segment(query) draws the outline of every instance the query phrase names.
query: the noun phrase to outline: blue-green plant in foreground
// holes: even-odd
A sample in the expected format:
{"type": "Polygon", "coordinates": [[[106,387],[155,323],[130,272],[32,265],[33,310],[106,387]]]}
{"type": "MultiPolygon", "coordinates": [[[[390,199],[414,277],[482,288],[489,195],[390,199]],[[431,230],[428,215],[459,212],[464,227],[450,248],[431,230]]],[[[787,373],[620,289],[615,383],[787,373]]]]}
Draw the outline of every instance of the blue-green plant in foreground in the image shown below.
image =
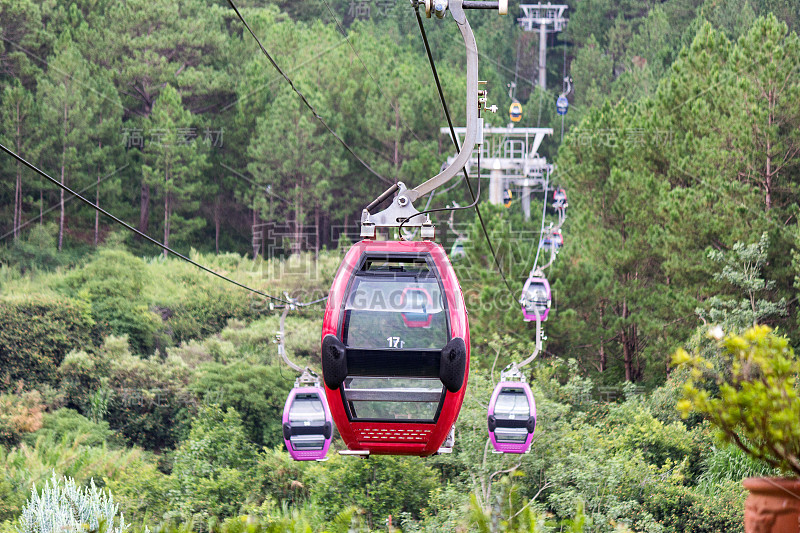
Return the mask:
{"type": "Polygon", "coordinates": [[[30,498],[23,508],[17,527],[19,533],[99,532],[101,527],[105,533],[123,533],[129,528],[121,514],[115,522],[118,509],[111,494],[97,488],[92,480],[89,487],[79,487],[73,478],[64,477],[60,479],[53,473],[51,480],[45,483],[44,489],[38,493],[34,484],[30,498]]]}

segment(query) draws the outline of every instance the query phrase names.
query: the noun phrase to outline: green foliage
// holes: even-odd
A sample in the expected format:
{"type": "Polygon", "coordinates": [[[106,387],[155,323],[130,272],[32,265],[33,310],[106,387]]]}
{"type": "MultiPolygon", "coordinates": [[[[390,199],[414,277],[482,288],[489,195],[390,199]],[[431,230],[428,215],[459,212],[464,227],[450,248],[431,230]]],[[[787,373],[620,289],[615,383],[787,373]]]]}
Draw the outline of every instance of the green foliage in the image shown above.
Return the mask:
{"type": "Polygon", "coordinates": [[[46,296],[17,296],[0,298],[0,388],[7,389],[19,380],[31,385],[55,382],[57,368],[70,350],[82,348],[90,343],[93,322],[88,305],[70,298],[46,296]]]}
{"type": "Polygon", "coordinates": [[[800,363],[785,338],[777,336],[767,326],[755,326],[741,335],[729,335],[724,338],[721,329],[716,332],[722,350],[723,368],[715,368],[713,364],[698,354],[691,355],[681,348],[673,356],[674,365],[686,365],[691,369],[692,377],[684,386],[684,398],[677,404],[684,416],[694,409],[706,416],[719,429],[726,440],[735,444],[750,455],[774,467],[800,475],[800,403],[797,377],[800,373],[800,363]],[[719,395],[712,395],[704,388],[697,387],[712,383],[718,387],[719,395]]]}
{"type": "Polygon", "coordinates": [[[52,412],[43,414],[40,427],[36,432],[26,435],[24,440],[29,446],[33,446],[39,438],[47,442],[56,443],[62,441],[74,441],[78,438],[84,446],[101,446],[106,443],[114,443],[114,434],[106,421],[95,422],[83,416],[75,410],[67,408],[62,408],[52,412]]]}
{"type": "Polygon", "coordinates": [[[742,329],[758,323],[762,323],[771,317],[786,314],[786,301],[774,302],[756,297],[764,293],[768,294],[775,289],[775,280],[768,281],[760,277],[767,261],[769,242],[769,236],[765,232],[757,243],[746,245],[740,242],[734,244],[732,250],[727,254],[717,250],[710,250],[708,256],[715,262],[722,265],[722,270],[714,274],[714,280],[732,286],[739,295],[747,297],[742,300],[713,296],[706,303],[709,309],[708,314],[701,312],[701,316],[706,316],[711,323],[720,325],[726,329],[742,329]]]}
{"type": "Polygon", "coordinates": [[[97,401],[101,399],[103,415],[110,425],[133,442],[149,449],[159,449],[174,446],[183,430],[182,421],[186,419],[188,410],[197,403],[194,395],[187,389],[192,372],[180,359],[173,357],[162,360],[155,356],[146,359],[130,354],[127,337],[108,336],[101,348],[92,353],[74,352],[67,356],[59,369],[62,387],[67,393],[71,405],[78,407],[86,414],[97,413],[97,401]]]}
{"type": "Polygon", "coordinates": [[[743,514],[745,494],[740,482],[729,482],[718,484],[714,494],[709,496],[699,493],[691,488],[680,485],[668,484],[652,485],[648,487],[643,499],[645,509],[661,524],[663,533],[676,533],[688,531],[703,533],[712,533],[721,531],[742,533],[744,522],[743,514]]]}
{"type": "Polygon", "coordinates": [[[230,287],[215,284],[210,286],[206,286],[168,308],[166,326],[171,334],[173,340],[177,343],[183,342],[193,339],[199,339],[221,331],[227,324],[229,319],[249,319],[257,315],[250,299],[241,293],[232,291],[230,287]]]}
{"type": "Polygon", "coordinates": [[[27,392],[19,392],[15,394],[0,394],[0,445],[12,445],[17,443],[23,435],[36,431],[42,427],[42,401],[40,393],[36,390],[27,392]]]}
{"type": "Polygon", "coordinates": [[[135,351],[144,354],[151,353],[154,343],[154,335],[161,325],[159,318],[150,311],[141,296],[146,274],[145,263],[124,250],[103,249],[89,262],[81,268],[73,271],[64,279],[64,283],[72,292],[89,301],[92,307],[92,314],[101,337],[111,334],[118,335],[127,335],[135,351]]]}
{"type": "Polygon", "coordinates": [[[206,403],[218,403],[223,409],[234,408],[241,416],[244,427],[250,440],[259,445],[274,446],[282,444],[281,421],[284,404],[292,385],[292,376],[281,367],[256,365],[241,361],[226,365],[215,363],[208,363],[199,368],[192,386],[198,398],[206,403]]]}
{"type": "Polygon", "coordinates": [[[366,461],[353,461],[333,455],[323,466],[317,465],[312,466],[308,474],[314,481],[311,491],[311,500],[323,508],[324,517],[331,518],[338,512],[351,506],[355,506],[365,511],[365,518],[369,527],[374,527],[383,522],[389,515],[398,516],[405,511],[415,518],[419,517],[422,509],[426,507],[431,493],[439,485],[435,471],[420,458],[396,456],[375,456],[366,461]]]}
{"type": "Polygon", "coordinates": [[[231,408],[224,412],[218,406],[207,406],[200,409],[187,438],[176,450],[172,475],[175,479],[176,487],[170,491],[171,506],[184,520],[193,519],[197,525],[206,524],[210,518],[221,519],[233,516],[237,513],[253,488],[253,470],[256,460],[255,448],[247,439],[239,414],[231,408]]]}
{"type": "Polygon", "coordinates": [[[766,477],[779,476],[781,471],[770,467],[750,456],[734,445],[728,444],[713,447],[703,460],[703,472],[698,481],[697,488],[701,492],[712,496],[732,482],[739,482],[748,477],[766,477]]]}

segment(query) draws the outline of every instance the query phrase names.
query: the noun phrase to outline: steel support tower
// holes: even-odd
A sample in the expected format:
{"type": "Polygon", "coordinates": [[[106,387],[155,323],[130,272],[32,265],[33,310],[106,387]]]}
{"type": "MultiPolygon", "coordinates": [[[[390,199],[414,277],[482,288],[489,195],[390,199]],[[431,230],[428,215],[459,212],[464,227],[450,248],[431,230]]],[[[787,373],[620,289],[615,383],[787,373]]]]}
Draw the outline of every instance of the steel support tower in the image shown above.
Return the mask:
{"type": "Polygon", "coordinates": [[[564,13],[568,7],[567,5],[561,5],[543,4],[540,3],[536,4],[521,4],[520,7],[525,15],[517,19],[520,25],[524,31],[539,31],[539,86],[542,90],[546,90],[546,53],[547,33],[553,33],[562,31],[569,20],[564,17],[564,13]]]}

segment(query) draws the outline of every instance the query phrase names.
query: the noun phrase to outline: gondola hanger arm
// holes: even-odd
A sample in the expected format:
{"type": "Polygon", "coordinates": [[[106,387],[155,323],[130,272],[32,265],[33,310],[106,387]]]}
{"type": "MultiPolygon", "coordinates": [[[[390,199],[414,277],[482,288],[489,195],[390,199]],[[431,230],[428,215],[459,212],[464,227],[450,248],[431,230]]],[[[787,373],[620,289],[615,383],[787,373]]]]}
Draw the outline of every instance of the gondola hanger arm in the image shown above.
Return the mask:
{"type": "Polygon", "coordinates": [[[421,236],[425,238],[433,238],[433,227],[428,216],[415,216],[420,213],[413,207],[413,202],[445,184],[464,168],[471,156],[476,143],[482,142],[482,120],[480,113],[484,109],[496,112],[496,106],[486,107],[485,91],[480,90],[478,76],[478,51],[474,35],[465,13],[465,9],[497,9],[501,15],[507,12],[507,0],[478,1],[474,0],[425,0],[414,5],[424,4],[427,17],[433,14],[442,19],[448,9],[452,15],[464,40],[466,55],[466,132],[464,141],[454,162],[438,174],[412,189],[408,189],[402,181],[394,184],[371,203],[363,210],[361,236],[367,238],[374,238],[376,227],[398,227],[401,222],[407,227],[422,227],[421,236]],[[389,207],[379,213],[371,214],[371,210],[396,192],[397,193],[389,207]]]}

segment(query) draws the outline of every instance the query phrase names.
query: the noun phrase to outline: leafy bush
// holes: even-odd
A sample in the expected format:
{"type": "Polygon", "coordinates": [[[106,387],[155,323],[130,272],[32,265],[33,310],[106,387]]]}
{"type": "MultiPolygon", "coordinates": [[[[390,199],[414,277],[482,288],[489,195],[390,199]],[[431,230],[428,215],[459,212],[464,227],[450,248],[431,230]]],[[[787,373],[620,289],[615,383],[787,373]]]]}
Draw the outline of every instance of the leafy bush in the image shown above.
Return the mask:
{"type": "Polygon", "coordinates": [[[15,394],[0,394],[0,445],[12,445],[17,443],[24,434],[36,431],[42,426],[42,400],[38,390],[15,394]]]}
{"type": "Polygon", "coordinates": [[[239,414],[231,408],[224,412],[218,406],[203,406],[193,422],[188,438],[176,449],[172,475],[176,485],[170,493],[170,501],[173,509],[185,520],[193,519],[200,528],[211,519],[217,520],[236,515],[250,494],[258,492],[258,486],[252,472],[256,462],[256,450],[247,438],[239,414]]]}
{"type": "Polygon", "coordinates": [[[249,439],[254,443],[271,446],[282,445],[281,421],[284,405],[292,384],[292,374],[278,366],[255,365],[240,361],[227,366],[217,363],[209,363],[201,366],[196,375],[196,380],[191,387],[198,397],[208,403],[217,402],[224,409],[232,407],[240,414],[249,439]]]}
{"type": "Polygon", "coordinates": [[[9,389],[14,382],[23,381],[28,384],[48,383],[55,384],[56,370],[69,351],[90,345],[93,322],[88,305],[79,301],[63,297],[32,296],[0,300],[0,389],[9,389]]]}
{"type": "Polygon", "coordinates": [[[37,439],[42,439],[53,443],[64,440],[73,441],[79,438],[83,446],[102,446],[107,443],[113,443],[115,439],[114,434],[106,421],[94,422],[83,416],[75,410],[67,408],[63,408],[51,413],[45,413],[42,418],[41,427],[38,431],[25,435],[24,441],[30,446],[34,445],[37,439]]]}
{"type": "Polygon", "coordinates": [[[16,241],[0,252],[0,262],[7,263],[18,266],[19,270],[23,272],[40,269],[52,269],[67,263],[68,259],[63,253],[59,253],[56,246],[56,235],[58,230],[56,224],[48,224],[44,225],[36,224],[30,229],[26,235],[16,241]]]}
{"type": "Polygon", "coordinates": [[[673,363],[689,366],[693,378],[684,385],[684,399],[677,405],[684,415],[694,410],[703,414],[719,429],[726,440],[738,446],[746,453],[774,467],[800,476],[800,362],[789,345],[787,339],[776,335],[767,326],[755,326],[741,335],[730,335],[724,338],[721,329],[716,332],[723,350],[723,368],[715,369],[711,362],[699,354],[690,355],[684,350],[678,350],[673,357],[673,363]],[[707,384],[717,385],[719,394],[713,397],[706,388],[697,388],[707,384]]]}
{"type": "Polygon", "coordinates": [[[322,508],[326,518],[331,518],[338,512],[351,506],[365,510],[365,518],[370,527],[375,527],[390,515],[399,517],[404,512],[417,519],[430,500],[430,494],[440,485],[439,477],[433,468],[422,459],[417,457],[389,456],[375,456],[366,461],[354,461],[334,455],[323,465],[311,465],[308,477],[314,480],[311,489],[311,500],[322,508]]]}
{"type": "Polygon", "coordinates": [[[667,483],[651,483],[643,498],[643,506],[663,527],[664,533],[679,533],[691,531],[693,533],[717,533],[723,531],[727,533],[744,533],[743,516],[745,493],[740,482],[729,482],[718,485],[715,495],[705,495],[689,487],[667,483]]]}
{"type": "Polygon", "coordinates": [[[713,495],[719,486],[732,482],[740,483],[744,479],[748,477],[761,477],[780,476],[780,471],[770,467],[746,454],[736,446],[728,444],[712,447],[709,454],[703,460],[703,471],[698,480],[697,489],[706,494],[713,495]]]}
{"type": "Polygon", "coordinates": [[[96,321],[100,337],[112,333],[118,335],[127,335],[136,352],[150,354],[154,346],[156,332],[162,325],[158,316],[151,312],[141,295],[146,279],[146,265],[142,260],[125,251],[117,249],[103,249],[86,265],[69,273],[63,283],[77,294],[91,303],[92,314],[96,321]]]}
{"type": "Polygon", "coordinates": [[[62,388],[67,391],[73,406],[77,407],[85,414],[91,414],[93,410],[92,400],[100,393],[104,402],[104,416],[112,428],[120,432],[131,441],[148,449],[158,449],[174,446],[184,428],[180,422],[188,418],[188,411],[196,405],[195,395],[187,389],[191,374],[190,369],[178,358],[170,357],[163,361],[155,356],[145,359],[131,355],[126,337],[109,336],[101,348],[92,353],[74,352],[67,357],[59,368],[62,388]]]}
{"type": "Polygon", "coordinates": [[[200,339],[219,332],[225,327],[230,319],[251,319],[257,315],[248,296],[227,286],[223,287],[216,284],[208,284],[185,298],[175,305],[164,311],[168,318],[166,324],[174,342],[179,343],[195,339],[200,339]]]}
{"type": "Polygon", "coordinates": [[[123,533],[129,528],[121,514],[117,519],[118,507],[111,494],[97,489],[93,481],[85,488],[78,487],[74,479],[68,478],[58,479],[54,472],[51,480],[47,482],[41,493],[37,493],[35,486],[32,490],[31,497],[25,506],[19,519],[18,533],[61,533],[65,531],[79,531],[83,530],[98,531],[102,523],[109,533],[123,533]]]}

